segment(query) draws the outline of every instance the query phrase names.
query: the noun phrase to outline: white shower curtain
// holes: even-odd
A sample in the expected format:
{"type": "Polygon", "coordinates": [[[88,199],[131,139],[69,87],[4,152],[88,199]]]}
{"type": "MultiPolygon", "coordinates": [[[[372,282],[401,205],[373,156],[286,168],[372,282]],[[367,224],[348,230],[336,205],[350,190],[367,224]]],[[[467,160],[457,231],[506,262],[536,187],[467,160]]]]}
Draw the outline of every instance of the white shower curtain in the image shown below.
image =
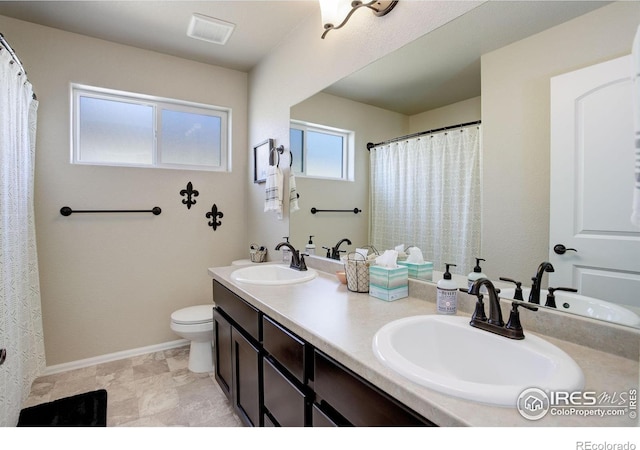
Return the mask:
{"type": "Polygon", "coordinates": [[[7,359],[0,367],[0,426],[13,426],[17,424],[20,410],[29,393],[31,383],[45,369],[45,362],[34,219],[34,169],[36,121],[38,102],[33,99],[32,86],[16,64],[11,64],[12,57],[3,49],[0,53],[0,349],[7,349],[7,359]]]}
{"type": "Polygon", "coordinates": [[[479,125],[419,137],[371,148],[370,165],[370,197],[371,205],[370,235],[372,244],[380,251],[393,248],[400,244],[419,247],[427,261],[433,261],[435,270],[444,271],[444,263],[457,264],[452,273],[466,274],[472,270],[475,257],[482,257],[480,252],[481,236],[481,129],[479,125]]]}

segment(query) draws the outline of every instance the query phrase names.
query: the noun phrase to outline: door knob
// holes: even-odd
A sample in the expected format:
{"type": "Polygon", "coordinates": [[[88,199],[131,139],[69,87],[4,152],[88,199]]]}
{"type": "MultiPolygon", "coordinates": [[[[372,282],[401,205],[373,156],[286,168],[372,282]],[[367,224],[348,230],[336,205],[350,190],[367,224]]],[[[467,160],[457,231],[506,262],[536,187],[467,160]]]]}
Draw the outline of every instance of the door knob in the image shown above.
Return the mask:
{"type": "Polygon", "coordinates": [[[566,253],[568,251],[573,251],[577,252],[577,250],[573,248],[567,248],[562,244],[556,244],[554,247],[554,252],[557,254],[562,255],[566,253]]]}

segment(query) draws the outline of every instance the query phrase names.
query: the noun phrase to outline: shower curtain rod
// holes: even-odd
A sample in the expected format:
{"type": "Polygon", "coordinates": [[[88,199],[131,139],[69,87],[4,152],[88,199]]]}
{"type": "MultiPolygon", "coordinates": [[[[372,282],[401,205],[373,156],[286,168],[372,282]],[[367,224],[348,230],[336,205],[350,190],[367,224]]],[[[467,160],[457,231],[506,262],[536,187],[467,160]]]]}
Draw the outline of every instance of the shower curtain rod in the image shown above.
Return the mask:
{"type": "MultiPolygon", "coordinates": [[[[13,49],[7,41],[2,33],[0,33],[0,43],[8,52],[12,59],[14,63],[18,65],[22,73],[26,75],[27,73],[22,63],[18,57],[13,49]]],[[[33,99],[36,100],[37,98],[35,93],[33,93],[33,99]]]]}
{"type": "Polygon", "coordinates": [[[367,143],[367,150],[371,151],[370,150],[375,147],[408,139],[438,132],[459,128],[461,128],[474,125],[481,124],[481,120],[469,122],[450,126],[424,131],[402,136],[383,141],[375,144],[371,142],[367,143]]]}

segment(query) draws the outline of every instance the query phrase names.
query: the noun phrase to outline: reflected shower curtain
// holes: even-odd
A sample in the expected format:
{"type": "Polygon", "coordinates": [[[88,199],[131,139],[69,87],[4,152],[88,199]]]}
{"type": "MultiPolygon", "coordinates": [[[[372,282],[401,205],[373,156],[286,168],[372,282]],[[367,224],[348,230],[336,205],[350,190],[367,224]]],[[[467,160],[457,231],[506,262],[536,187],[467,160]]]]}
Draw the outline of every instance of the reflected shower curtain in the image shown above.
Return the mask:
{"type": "Polygon", "coordinates": [[[33,99],[32,87],[24,74],[20,74],[17,65],[10,63],[11,59],[7,51],[1,50],[0,55],[0,349],[7,349],[7,359],[0,367],[0,426],[13,426],[17,424],[20,410],[29,393],[31,383],[45,369],[45,362],[35,232],[33,200],[34,196],[34,169],[36,121],[38,102],[33,99]]]}
{"type": "Polygon", "coordinates": [[[481,233],[481,126],[475,126],[419,137],[371,148],[370,165],[370,241],[380,251],[393,248],[399,245],[420,247],[426,261],[433,261],[435,270],[444,271],[444,263],[450,263],[458,265],[450,271],[454,273],[467,274],[473,269],[474,257],[480,257],[481,233]]]}

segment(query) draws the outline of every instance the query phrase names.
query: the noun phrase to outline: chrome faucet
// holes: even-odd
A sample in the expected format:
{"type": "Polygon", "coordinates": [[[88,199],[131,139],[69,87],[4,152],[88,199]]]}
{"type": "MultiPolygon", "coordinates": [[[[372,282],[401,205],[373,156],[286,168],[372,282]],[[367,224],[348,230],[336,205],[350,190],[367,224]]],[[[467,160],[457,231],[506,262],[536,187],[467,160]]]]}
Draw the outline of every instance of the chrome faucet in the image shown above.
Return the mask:
{"type": "Polygon", "coordinates": [[[536,276],[531,278],[533,283],[531,289],[529,297],[529,303],[540,304],[540,295],[542,279],[544,272],[554,272],[554,266],[549,262],[544,261],[540,264],[537,270],[536,276]]]}
{"type": "Polygon", "coordinates": [[[509,319],[506,326],[503,320],[500,304],[499,291],[488,278],[480,278],[474,282],[467,292],[478,297],[476,308],[472,316],[470,323],[471,326],[509,338],[519,340],[524,339],[524,333],[520,321],[518,307],[521,306],[534,311],[538,309],[522,301],[516,300],[512,301],[512,308],[509,319]],[[490,310],[489,319],[487,319],[484,310],[483,295],[480,288],[485,287],[489,295],[489,304],[490,310]]]}
{"type": "Polygon", "coordinates": [[[294,248],[290,243],[286,242],[280,242],[275,248],[276,251],[282,249],[280,248],[284,246],[288,248],[291,252],[291,259],[290,268],[301,271],[306,271],[307,269],[306,263],[304,259],[304,254],[301,255],[299,251],[294,248]]]}
{"type": "Polygon", "coordinates": [[[340,260],[340,252],[339,247],[340,247],[342,243],[346,242],[348,246],[353,244],[352,243],[348,238],[344,238],[339,241],[338,242],[335,246],[331,248],[331,256],[330,254],[331,259],[340,260]]]}

